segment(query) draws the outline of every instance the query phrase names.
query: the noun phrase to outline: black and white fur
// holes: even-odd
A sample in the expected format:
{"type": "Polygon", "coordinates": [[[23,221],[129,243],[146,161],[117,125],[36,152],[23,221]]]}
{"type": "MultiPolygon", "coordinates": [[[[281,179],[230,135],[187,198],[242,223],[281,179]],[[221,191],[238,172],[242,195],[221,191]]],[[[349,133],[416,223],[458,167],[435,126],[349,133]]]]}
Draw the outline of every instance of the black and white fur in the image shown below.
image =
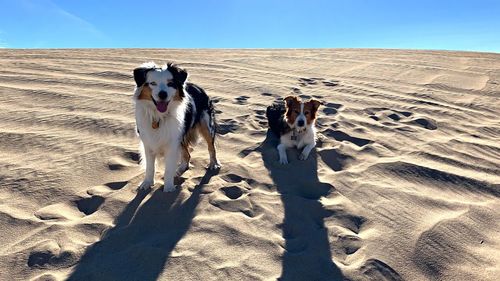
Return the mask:
{"type": "Polygon", "coordinates": [[[171,63],[160,67],[151,62],[146,63],[135,69],[133,73],[136,86],[134,95],[136,124],[138,134],[141,140],[142,161],[145,165],[145,178],[139,188],[144,189],[154,186],[155,164],[156,159],[163,155],[165,162],[164,185],[163,191],[168,192],[175,190],[174,175],[182,173],[189,168],[191,145],[196,143],[200,134],[208,143],[210,155],[209,169],[219,169],[220,165],[216,156],[215,145],[216,127],[215,112],[212,102],[203,89],[196,85],[187,82],[188,75],[186,71],[171,63]]]}

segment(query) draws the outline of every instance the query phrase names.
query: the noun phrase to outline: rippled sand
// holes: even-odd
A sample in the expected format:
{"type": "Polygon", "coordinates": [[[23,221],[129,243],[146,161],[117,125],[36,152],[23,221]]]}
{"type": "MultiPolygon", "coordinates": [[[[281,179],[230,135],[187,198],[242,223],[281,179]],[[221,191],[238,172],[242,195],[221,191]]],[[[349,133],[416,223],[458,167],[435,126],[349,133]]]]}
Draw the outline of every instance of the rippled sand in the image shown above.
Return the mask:
{"type": "Polygon", "coordinates": [[[0,54],[0,274],[2,280],[264,280],[430,280],[497,280],[500,273],[500,54],[453,52],[336,49],[328,50],[18,50],[1,49],[0,54]],[[161,174],[157,174],[157,185],[149,192],[136,191],[142,178],[134,125],[132,95],[134,84],[130,71],[140,63],[152,60],[158,62],[175,61],[190,72],[190,80],[205,88],[216,103],[220,125],[218,143],[219,155],[223,168],[217,175],[204,171],[209,159],[203,142],[193,151],[193,167],[178,180],[182,187],[173,193],[161,193],[161,174]],[[308,161],[298,161],[296,151],[289,151],[290,164],[284,167],[277,162],[276,138],[266,133],[265,106],[291,93],[324,101],[317,121],[319,145],[308,161]]]}

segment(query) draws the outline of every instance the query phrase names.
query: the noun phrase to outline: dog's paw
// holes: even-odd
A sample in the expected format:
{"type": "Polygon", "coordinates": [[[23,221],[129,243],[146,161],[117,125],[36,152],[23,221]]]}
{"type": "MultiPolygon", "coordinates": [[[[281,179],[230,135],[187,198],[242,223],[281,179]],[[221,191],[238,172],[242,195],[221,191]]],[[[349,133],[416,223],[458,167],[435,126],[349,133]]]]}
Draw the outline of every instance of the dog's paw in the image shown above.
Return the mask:
{"type": "Polygon", "coordinates": [[[280,164],[284,165],[288,164],[288,162],[287,158],[280,158],[279,160],[280,164]]]}
{"type": "Polygon", "coordinates": [[[299,156],[299,160],[306,160],[308,158],[309,154],[307,154],[301,153],[299,156]]]}
{"type": "Polygon", "coordinates": [[[219,162],[212,162],[214,163],[210,163],[208,167],[209,170],[218,170],[222,167],[221,166],[219,162]]]}
{"type": "Polygon", "coordinates": [[[174,184],[165,184],[163,190],[163,192],[172,192],[176,190],[176,188],[174,184]]]}
{"type": "Polygon", "coordinates": [[[154,185],[154,181],[150,180],[145,180],[139,185],[139,189],[146,190],[144,189],[149,189],[150,187],[154,185]]]}

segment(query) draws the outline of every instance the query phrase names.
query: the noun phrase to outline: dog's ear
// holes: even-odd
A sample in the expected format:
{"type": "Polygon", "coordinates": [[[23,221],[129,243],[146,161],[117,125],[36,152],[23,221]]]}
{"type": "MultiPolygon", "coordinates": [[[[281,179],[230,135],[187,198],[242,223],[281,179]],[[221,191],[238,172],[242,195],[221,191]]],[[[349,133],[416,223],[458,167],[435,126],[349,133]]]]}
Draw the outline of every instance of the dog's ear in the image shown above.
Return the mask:
{"type": "Polygon", "coordinates": [[[136,83],[137,87],[141,87],[146,82],[146,78],[147,72],[148,72],[154,68],[150,67],[139,67],[135,69],[134,69],[133,73],[134,79],[136,83]]]}
{"type": "Polygon", "coordinates": [[[308,102],[312,104],[312,108],[315,113],[318,110],[319,106],[323,104],[322,102],[315,99],[312,99],[308,102]]]}
{"type": "Polygon", "coordinates": [[[188,74],[186,70],[181,68],[178,68],[178,72],[177,75],[176,80],[183,85],[187,80],[188,76],[188,74]]]}
{"type": "Polygon", "coordinates": [[[184,85],[187,80],[188,76],[188,74],[186,70],[179,67],[176,64],[172,63],[168,63],[167,66],[168,66],[168,70],[172,73],[174,81],[178,83],[178,85],[184,85]]]}
{"type": "Polygon", "coordinates": [[[298,101],[298,98],[295,96],[288,96],[284,98],[284,100],[286,104],[287,108],[288,106],[289,108],[294,101],[298,101]]]}

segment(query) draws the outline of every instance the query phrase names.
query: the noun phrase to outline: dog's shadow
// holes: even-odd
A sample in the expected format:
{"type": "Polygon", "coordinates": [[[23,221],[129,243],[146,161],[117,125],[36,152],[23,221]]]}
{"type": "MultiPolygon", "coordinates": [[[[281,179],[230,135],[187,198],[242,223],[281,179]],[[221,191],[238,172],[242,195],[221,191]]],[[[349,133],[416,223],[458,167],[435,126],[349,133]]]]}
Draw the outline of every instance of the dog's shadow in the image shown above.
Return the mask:
{"type": "Polygon", "coordinates": [[[150,191],[139,190],[136,196],[127,206],[115,221],[115,226],[104,234],[102,239],[88,248],[73,271],[68,280],[156,280],[163,271],[168,258],[176,245],[188,230],[195,215],[195,210],[199,202],[202,189],[218,171],[207,170],[200,182],[186,200],[178,200],[180,190],[170,193],[164,193],[161,188],[154,191],[152,195],[145,203],[140,205],[150,191]]]}
{"type": "Polygon", "coordinates": [[[317,154],[313,151],[307,160],[303,161],[298,160],[298,151],[292,149],[288,150],[290,164],[286,165],[279,164],[277,151],[278,139],[269,130],[266,139],[257,150],[261,153],[264,164],[270,175],[280,195],[284,208],[284,219],[281,226],[283,236],[285,240],[284,253],[282,260],[282,272],[279,280],[343,280],[343,276],[339,268],[333,263],[328,236],[328,232],[324,224],[324,218],[330,215],[318,200],[334,190],[334,186],[319,181],[317,173],[317,154]]]}

